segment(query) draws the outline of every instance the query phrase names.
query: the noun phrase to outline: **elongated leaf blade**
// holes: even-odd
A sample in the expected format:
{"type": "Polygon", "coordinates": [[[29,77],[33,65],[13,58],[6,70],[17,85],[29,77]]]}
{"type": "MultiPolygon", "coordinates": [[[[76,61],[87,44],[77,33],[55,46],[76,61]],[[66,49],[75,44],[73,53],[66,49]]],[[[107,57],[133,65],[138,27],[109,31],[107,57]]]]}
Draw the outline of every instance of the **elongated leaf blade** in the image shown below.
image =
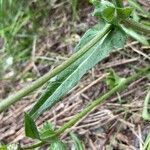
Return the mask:
{"type": "MultiPolygon", "coordinates": [[[[43,93],[41,97],[32,109],[30,113],[33,117],[37,117],[40,113],[36,112],[46,100],[47,99],[52,95],[63,82],[72,72],[73,70],[77,70],[76,69],[80,64],[89,54],[90,53],[86,53],[82,58],[80,58],[75,62],[63,71],[56,76],[51,79],[48,84],[47,88],[43,93]]],[[[84,34],[79,43],[75,48],[75,52],[79,51],[82,47],[96,36],[99,30],[100,30],[104,27],[102,25],[98,24],[97,25],[90,29],[84,34]]],[[[54,105],[50,104],[50,107],[54,105]]]]}
{"type": "MultiPolygon", "coordinates": [[[[98,62],[107,57],[112,50],[117,47],[117,48],[124,45],[125,37],[125,36],[119,36],[118,38],[118,34],[122,34],[124,35],[124,33],[118,29],[118,31],[114,30],[107,35],[104,39],[99,42],[94,46],[75,62],[70,66],[63,71],[52,79],[49,84],[49,86],[43,95],[40,99],[35,105],[29,114],[33,117],[37,117],[43,112],[49,108],[50,108],[59,101],[59,99],[67,93],[72,88],[76,85],[84,74],[90,69],[98,63],[98,62]]],[[[95,37],[95,33],[92,29],[93,33],[92,34],[88,33],[81,41],[76,47],[76,51],[86,42],[93,37],[93,34],[95,37]]]]}
{"type": "Polygon", "coordinates": [[[133,10],[131,7],[127,7],[125,8],[119,8],[115,9],[117,10],[117,15],[120,19],[124,19],[128,18],[131,14],[133,10]]]}
{"type": "Polygon", "coordinates": [[[31,116],[30,118],[30,115],[26,113],[25,113],[24,117],[25,117],[24,121],[25,119],[25,132],[26,136],[27,136],[34,139],[40,139],[39,133],[34,121],[32,118],[31,116]]]}
{"type": "Polygon", "coordinates": [[[133,30],[125,27],[123,26],[122,25],[123,30],[127,33],[126,34],[130,36],[144,45],[149,45],[149,44],[145,36],[139,34],[133,30]]]}

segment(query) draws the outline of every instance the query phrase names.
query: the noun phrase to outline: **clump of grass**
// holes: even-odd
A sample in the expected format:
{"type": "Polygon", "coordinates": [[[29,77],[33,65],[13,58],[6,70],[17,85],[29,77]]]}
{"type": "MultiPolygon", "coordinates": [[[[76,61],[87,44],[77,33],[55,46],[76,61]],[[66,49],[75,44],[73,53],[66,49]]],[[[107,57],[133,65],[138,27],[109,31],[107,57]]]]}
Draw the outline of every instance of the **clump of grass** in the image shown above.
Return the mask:
{"type": "Polygon", "coordinates": [[[7,0],[1,0],[0,3],[0,39],[2,42],[0,49],[1,56],[0,57],[1,61],[0,66],[2,69],[1,73],[7,71],[3,68],[5,68],[6,61],[9,57],[13,60],[13,67],[15,66],[16,68],[17,64],[18,64],[26,62],[28,60],[30,60],[32,52],[32,48],[34,43],[34,39],[35,35],[37,37],[41,36],[40,29],[41,25],[43,21],[48,15],[48,14],[51,10],[51,5],[50,1],[46,0],[47,1],[40,1],[32,2],[28,0],[27,1],[7,0]]]}

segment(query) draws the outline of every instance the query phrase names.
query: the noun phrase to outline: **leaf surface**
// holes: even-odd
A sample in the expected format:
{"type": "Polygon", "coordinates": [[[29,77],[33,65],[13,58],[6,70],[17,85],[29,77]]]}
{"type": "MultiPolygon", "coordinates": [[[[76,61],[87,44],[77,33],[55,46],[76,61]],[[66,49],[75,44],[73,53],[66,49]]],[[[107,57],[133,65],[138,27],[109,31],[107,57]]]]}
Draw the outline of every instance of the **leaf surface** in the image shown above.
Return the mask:
{"type": "Polygon", "coordinates": [[[112,22],[114,18],[115,12],[115,8],[113,7],[109,7],[105,9],[104,9],[102,13],[102,15],[103,19],[107,21],[108,22],[112,22]]]}
{"type": "MultiPolygon", "coordinates": [[[[71,65],[49,81],[49,84],[47,88],[39,100],[35,105],[29,114],[36,118],[37,117],[43,112],[49,108],[50,108],[59,101],[59,99],[71,90],[79,81],[83,75],[100,61],[108,56],[111,51],[115,48],[119,48],[123,46],[125,41],[125,36],[123,36],[124,34],[121,30],[117,29],[112,31],[94,46],[71,65]]],[[[75,49],[77,51],[97,34],[101,27],[97,26],[87,31],[75,49]]]]}
{"type": "Polygon", "coordinates": [[[139,34],[133,30],[125,27],[122,25],[123,30],[127,33],[126,34],[130,36],[144,45],[149,45],[148,41],[147,41],[146,37],[140,34],[139,34]]]}
{"type": "Polygon", "coordinates": [[[124,8],[119,8],[115,9],[117,10],[117,16],[121,19],[123,20],[129,17],[131,14],[133,10],[131,7],[126,7],[124,8]]]}
{"type": "Polygon", "coordinates": [[[34,139],[40,139],[39,133],[34,121],[30,115],[26,113],[24,115],[25,120],[24,118],[25,122],[25,132],[26,136],[27,136],[34,139]]]}

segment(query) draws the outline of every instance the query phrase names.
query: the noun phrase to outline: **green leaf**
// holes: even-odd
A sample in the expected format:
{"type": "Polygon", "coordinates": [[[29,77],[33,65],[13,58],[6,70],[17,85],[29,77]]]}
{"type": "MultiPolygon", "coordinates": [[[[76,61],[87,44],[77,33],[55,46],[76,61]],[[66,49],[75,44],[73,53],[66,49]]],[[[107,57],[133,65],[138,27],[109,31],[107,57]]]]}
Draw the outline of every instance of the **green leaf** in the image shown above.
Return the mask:
{"type": "Polygon", "coordinates": [[[144,45],[149,45],[148,41],[147,41],[146,37],[140,34],[139,34],[133,30],[125,27],[125,26],[122,25],[123,30],[127,33],[126,34],[130,36],[144,45]]]}
{"type": "Polygon", "coordinates": [[[104,20],[108,22],[112,22],[115,17],[115,6],[111,3],[107,1],[103,0],[105,1],[101,1],[98,6],[98,4],[97,4],[95,9],[93,13],[93,16],[100,17],[104,19],[104,20]]]}
{"type": "MultiPolygon", "coordinates": [[[[84,59],[86,59],[91,52],[88,52],[74,63],[67,68],[59,74],[53,78],[49,81],[48,86],[44,93],[43,93],[41,97],[36,104],[32,109],[30,113],[33,117],[36,117],[41,113],[47,108],[49,108],[46,106],[52,107],[58,100],[58,99],[64,95],[62,89],[63,89],[62,87],[64,84],[61,83],[68,83],[64,82],[70,74],[72,74],[78,67],[84,59]],[[48,101],[49,98],[49,104],[46,104],[46,100],[48,101]],[[45,102],[45,106],[41,106],[44,104],[45,102]],[[60,95],[61,93],[62,90],[62,95],[60,95]],[[57,93],[58,91],[58,95],[57,93]]],[[[75,47],[75,51],[79,51],[83,46],[96,36],[99,31],[100,30],[104,27],[99,24],[93,27],[93,28],[88,30],[84,35],[77,46],[75,47]]],[[[74,80],[71,79],[71,83],[75,85],[74,80]]],[[[71,86],[70,88],[74,86],[72,85],[70,85],[71,86]]],[[[67,87],[70,86],[68,85],[68,86],[64,85],[67,87]]],[[[67,92],[69,89],[67,88],[67,92]]],[[[90,51],[92,51],[91,49],[90,51]]]]}
{"type": "Polygon", "coordinates": [[[84,147],[82,143],[79,138],[78,138],[76,134],[72,133],[70,133],[70,135],[73,141],[75,146],[75,150],[84,150],[84,147]]]}
{"type": "Polygon", "coordinates": [[[61,141],[58,139],[56,140],[52,140],[49,150],[67,150],[67,148],[66,144],[65,144],[61,141]]]}
{"type": "Polygon", "coordinates": [[[27,136],[34,139],[40,139],[39,133],[34,121],[30,115],[26,113],[24,114],[25,128],[25,132],[26,136],[27,136]]]}
{"type": "Polygon", "coordinates": [[[125,33],[122,29],[123,28],[117,27],[116,28],[113,32],[114,36],[112,34],[113,38],[110,40],[112,40],[112,44],[115,49],[123,48],[125,44],[126,40],[127,37],[125,33]]]}
{"type": "Polygon", "coordinates": [[[102,11],[102,17],[105,21],[110,22],[112,22],[114,18],[115,14],[115,8],[113,7],[109,7],[105,9],[102,11]]]}
{"type": "MultiPolygon", "coordinates": [[[[48,139],[49,140],[51,139],[47,138],[55,134],[54,127],[51,123],[47,122],[46,122],[42,125],[44,126],[40,129],[39,133],[40,131],[40,139],[43,140],[48,139]]],[[[53,136],[53,138],[54,138],[54,137],[53,136]]]]}
{"type": "Polygon", "coordinates": [[[133,10],[131,7],[127,7],[123,8],[118,8],[116,9],[118,18],[122,20],[123,20],[129,17],[131,14],[133,10]]]}
{"type": "MultiPolygon", "coordinates": [[[[49,84],[47,88],[41,97],[32,109],[30,113],[31,116],[36,118],[37,117],[43,112],[49,108],[50,108],[59,101],[59,99],[71,90],[79,81],[84,74],[90,69],[103,59],[107,57],[112,50],[117,47],[121,47],[120,48],[124,45],[125,39],[125,37],[121,36],[122,37],[117,36],[123,32],[118,29],[117,27],[116,31],[115,29],[106,36],[94,46],[71,65],[56,76],[49,81],[49,84]]],[[[98,32],[100,30],[101,26],[97,26],[89,30],[83,37],[80,42],[75,49],[77,51],[86,43],[92,39],[98,32]]]]}
{"type": "Polygon", "coordinates": [[[109,88],[110,89],[111,89],[120,84],[120,83],[125,79],[120,77],[114,72],[115,71],[111,69],[111,71],[110,69],[108,73],[110,74],[106,77],[106,83],[109,88]]]}

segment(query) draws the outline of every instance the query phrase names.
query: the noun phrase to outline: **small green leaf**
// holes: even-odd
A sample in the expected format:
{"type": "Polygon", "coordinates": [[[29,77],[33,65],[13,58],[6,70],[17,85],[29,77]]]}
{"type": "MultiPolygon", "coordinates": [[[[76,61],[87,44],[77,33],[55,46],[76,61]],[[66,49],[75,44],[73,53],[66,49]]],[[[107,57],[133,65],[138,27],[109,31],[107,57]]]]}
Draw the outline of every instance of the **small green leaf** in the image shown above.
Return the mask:
{"type": "Polygon", "coordinates": [[[74,143],[75,149],[76,150],[84,150],[84,147],[82,143],[78,137],[76,137],[78,136],[73,133],[70,133],[70,135],[74,143]]]}
{"type": "Polygon", "coordinates": [[[108,73],[110,74],[106,77],[106,83],[109,88],[110,89],[111,89],[120,84],[120,83],[125,79],[120,77],[114,72],[115,71],[111,69],[111,71],[110,69],[108,73]]]}
{"type": "Polygon", "coordinates": [[[35,123],[31,116],[29,114],[25,113],[24,115],[25,127],[25,132],[26,136],[27,136],[34,139],[40,139],[39,133],[35,123]]]}
{"type": "Polygon", "coordinates": [[[131,14],[133,10],[131,7],[128,7],[124,8],[118,8],[116,9],[118,18],[122,20],[123,20],[129,17],[131,14]]]}
{"type": "Polygon", "coordinates": [[[127,33],[126,34],[130,36],[144,45],[149,45],[148,41],[147,41],[146,37],[140,34],[139,34],[133,30],[125,27],[125,26],[122,25],[123,30],[127,33]]]}
{"type": "Polygon", "coordinates": [[[116,28],[113,32],[114,35],[111,35],[115,38],[112,38],[112,44],[115,49],[123,48],[125,44],[127,38],[126,33],[121,29],[123,28],[116,27],[116,28]]]}
{"type": "MultiPolygon", "coordinates": [[[[42,125],[44,126],[40,129],[39,133],[40,131],[40,139],[42,140],[46,140],[44,139],[50,140],[50,138],[49,137],[55,134],[54,127],[53,125],[48,122],[46,122],[42,125]]],[[[53,138],[54,138],[54,137],[53,136],[53,138]]]]}
{"type": "Polygon", "coordinates": [[[115,17],[115,6],[111,3],[107,1],[103,0],[105,1],[101,1],[99,5],[96,5],[96,7],[93,13],[93,16],[100,17],[102,17],[105,21],[110,22],[112,22],[115,17]]]}
{"type": "Polygon", "coordinates": [[[49,130],[54,131],[55,129],[55,128],[50,122],[46,121],[47,122],[44,122],[43,126],[40,130],[40,132],[44,132],[45,130],[49,130]]]}
{"type": "Polygon", "coordinates": [[[105,21],[110,22],[112,22],[114,18],[115,14],[115,8],[113,7],[109,7],[105,9],[102,11],[102,17],[105,21]]]}
{"type": "Polygon", "coordinates": [[[67,150],[67,148],[66,144],[65,144],[61,141],[58,139],[56,140],[52,140],[49,150],[67,150]]]}

